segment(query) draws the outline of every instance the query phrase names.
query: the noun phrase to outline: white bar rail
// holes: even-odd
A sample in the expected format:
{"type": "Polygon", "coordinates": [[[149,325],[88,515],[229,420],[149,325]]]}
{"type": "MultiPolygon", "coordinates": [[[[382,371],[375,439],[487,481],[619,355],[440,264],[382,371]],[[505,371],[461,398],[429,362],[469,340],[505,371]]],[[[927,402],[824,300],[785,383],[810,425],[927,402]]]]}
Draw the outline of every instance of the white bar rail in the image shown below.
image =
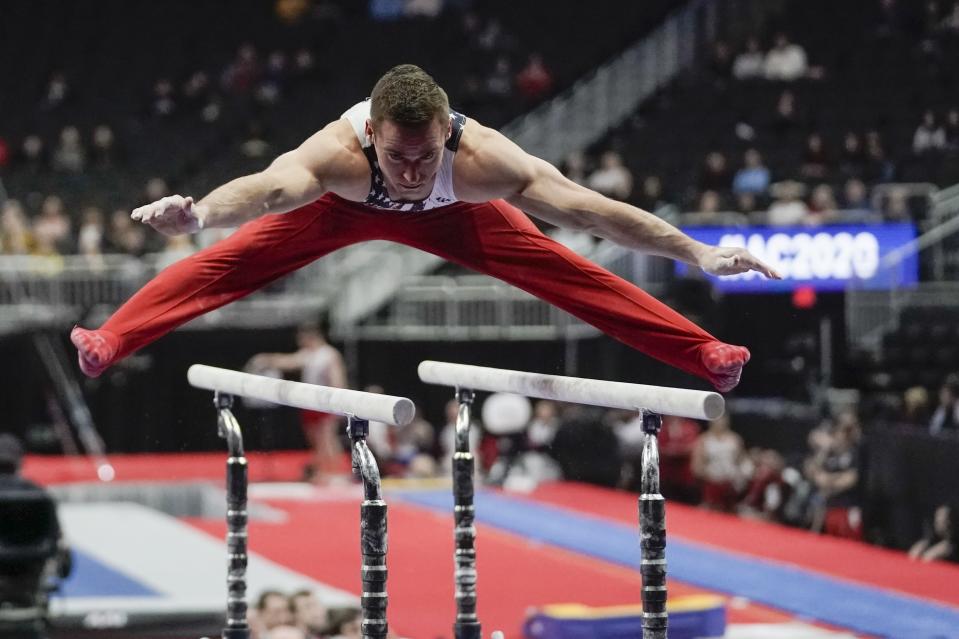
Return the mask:
{"type": "Polygon", "coordinates": [[[422,361],[417,369],[422,382],[476,390],[513,393],[526,396],[612,408],[632,410],[646,409],[656,413],[700,419],[715,419],[723,414],[725,403],[722,395],[713,392],[550,375],[435,361],[422,361]]]}
{"type": "Polygon", "coordinates": [[[188,371],[188,380],[191,385],[198,388],[257,399],[293,407],[350,416],[402,426],[411,422],[414,416],[415,408],[411,400],[406,398],[316,385],[279,379],[198,364],[193,364],[188,371]]]}

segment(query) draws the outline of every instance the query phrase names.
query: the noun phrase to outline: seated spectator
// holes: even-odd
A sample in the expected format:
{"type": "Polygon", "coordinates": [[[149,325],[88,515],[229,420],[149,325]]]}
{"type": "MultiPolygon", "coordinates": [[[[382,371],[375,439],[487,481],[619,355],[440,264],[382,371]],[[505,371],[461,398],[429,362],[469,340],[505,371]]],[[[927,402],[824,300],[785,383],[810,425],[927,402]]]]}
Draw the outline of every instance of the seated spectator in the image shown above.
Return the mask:
{"type": "Polygon", "coordinates": [[[943,151],[946,147],[946,133],[942,126],[937,123],[935,113],[931,110],[926,110],[923,115],[922,121],[914,133],[912,145],[913,152],[917,155],[924,155],[936,153],[943,151]]]}
{"type": "Polygon", "coordinates": [[[820,184],[813,188],[809,201],[809,209],[804,221],[805,225],[816,226],[829,223],[836,220],[838,216],[838,205],[836,201],[832,187],[827,184],[820,184]]]}
{"type": "Polygon", "coordinates": [[[636,205],[645,210],[654,213],[665,206],[669,206],[669,202],[664,199],[662,181],[660,177],[656,175],[648,175],[642,180],[641,189],[636,199],[636,205]]]}
{"type": "Polygon", "coordinates": [[[698,177],[697,188],[698,192],[715,191],[723,193],[729,191],[732,185],[732,175],[727,165],[727,161],[725,155],[718,151],[711,151],[707,155],[703,166],[698,177]]]}
{"type": "Polygon", "coordinates": [[[806,218],[809,209],[802,198],[805,190],[804,184],[794,181],[788,180],[774,184],[769,188],[774,200],[769,207],[767,214],[768,224],[775,226],[785,226],[799,224],[806,218]]]}
{"type": "Polygon", "coordinates": [[[763,77],[765,57],[761,49],[758,38],[751,37],[747,40],[745,50],[739,53],[735,58],[733,63],[732,72],[733,76],[739,80],[747,80],[763,77]]]}
{"type": "Polygon", "coordinates": [[[79,254],[86,257],[90,265],[102,265],[103,244],[105,231],[103,213],[99,208],[91,206],[85,208],[83,212],[77,238],[77,246],[79,254]]]}
{"type": "Polygon", "coordinates": [[[711,54],[707,64],[707,68],[713,82],[718,88],[722,88],[732,76],[733,60],[731,48],[727,42],[723,40],[717,40],[712,47],[711,54]]]}
{"type": "Polygon", "coordinates": [[[894,180],[896,169],[895,163],[887,156],[879,131],[872,130],[867,132],[865,137],[866,143],[864,165],[864,176],[867,181],[874,183],[888,182],[894,180]]]}
{"type": "Polygon", "coordinates": [[[748,192],[738,193],[736,197],[736,212],[749,216],[763,212],[759,204],[756,194],[748,192]]]}
{"type": "Polygon", "coordinates": [[[34,250],[34,240],[26,214],[20,202],[14,199],[10,199],[5,201],[0,209],[0,253],[7,255],[28,255],[34,250]]]}
{"type": "Polygon", "coordinates": [[[44,171],[47,156],[44,142],[42,138],[35,134],[30,134],[25,137],[21,145],[20,162],[27,173],[35,175],[44,171]]]}
{"type": "Polygon", "coordinates": [[[701,505],[707,509],[732,512],[740,494],[751,473],[747,463],[743,442],[740,436],[732,431],[728,414],[709,422],[708,429],[699,436],[692,452],[691,461],[692,473],[701,482],[702,498],[701,505]]]}
{"type": "Polygon", "coordinates": [[[764,194],[770,185],[770,170],[763,164],[763,160],[758,150],[751,148],[744,153],[744,166],[735,175],[732,185],[732,190],[734,194],[751,193],[755,195],[764,194]]]}
{"type": "Polygon", "coordinates": [[[222,85],[227,91],[239,95],[244,95],[250,93],[256,85],[261,72],[257,50],[251,42],[245,42],[238,48],[236,56],[223,73],[221,80],[222,85]]]}
{"type": "Polygon", "coordinates": [[[802,163],[800,167],[800,176],[806,179],[814,179],[821,180],[826,179],[829,174],[830,168],[830,163],[826,152],[821,134],[814,132],[807,138],[806,145],[802,157],[802,163]]]}
{"type": "Polygon", "coordinates": [[[552,74],[545,65],[542,56],[537,53],[531,53],[526,64],[517,74],[515,80],[515,85],[520,94],[528,104],[536,103],[546,97],[552,92],[554,81],[552,74]]]}
{"type": "Polygon", "coordinates": [[[619,153],[612,151],[606,151],[601,156],[599,168],[590,175],[587,181],[587,186],[609,197],[619,200],[624,200],[628,198],[632,190],[633,184],[633,177],[628,168],[624,166],[622,158],[619,153]]]}
{"type": "Polygon", "coordinates": [[[763,73],[766,80],[791,82],[806,76],[808,66],[806,53],[802,45],[791,43],[786,33],[779,33],[775,36],[774,47],[766,54],[763,65],[763,73]]]}
{"type": "Polygon", "coordinates": [[[923,386],[916,386],[907,389],[903,395],[902,409],[899,421],[913,426],[926,427],[930,419],[929,409],[930,409],[929,393],[923,386]]]}
{"type": "Polygon", "coordinates": [[[110,252],[141,256],[147,251],[147,243],[144,225],[134,223],[126,210],[118,209],[113,212],[110,219],[110,225],[107,236],[107,242],[110,252]]]}
{"type": "Polygon", "coordinates": [[[929,423],[929,432],[933,435],[941,435],[946,433],[959,434],[959,374],[950,374],[944,381],[939,390],[939,403],[932,416],[929,423]]]}
{"type": "MultiPolygon", "coordinates": [[[[944,126],[947,150],[954,153],[959,152],[959,108],[950,108],[947,113],[944,126]]],[[[959,8],[959,2],[955,5],[959,8]]]]}
{"type": "Polygon", "coordinates": [[[360,609],[355,608],[330,609],[329,618],[328,635],[333,639],[361,639],[361,632],[362,614],[360,609]]]}
{"type": "Polygon", "coordinates": [[[842,205],[845,210],[869,210],[872,206],[868,196],[868,192],[866,186],[861,179],[851,178],[845,182],[843,189],[843,194],[842,205]]]}
{"type": "Polygon", "coordinates": [[[52,163],[52,168],[57,171],[68,173],[81,173],[86,167],[86,151],[83,146],[80,133],[76,126],[67,126],[61,131],[59,145],[53,150],[52,163]]]}
{"type": "Polygon", "coordinates": [[[67,103],[71,96],[71,90],[65,75],[60,71],[52,73],[43,98],[40,105],[41,109],[47,111],[53,111],[67,103]]]}
{"type": "Polygon", "coordinates": [[[898,186],[890,188],[882,205],[882,212],[885,218],[890,221],[906,222],[911,221],[912,216],[909,204],[908,190],[905,187],[898,186]]]}
{"type": "Polygon", "coordinates": [[[810,478],[817,492],[816,497],[819,511],[813,525],[813,530],[823,530],[826,534],[855,539],[862,539],[862,515],[859,503],[859,470],[861,430],[856,415],[850,410],[839,415],[830,443],[823,456],[813,462],[810,467],[810,478]]]}
{"type": "Polygon", "coordinates": [[[799,128],[801,123],[801,117],[796,102],[795,94],[791,91],[787,90],[781,93],[777,101],[775,112],[771,125],[772,132],[781,138],[791,137],[799,128]]]}
{"type": "Polygon", "coordinates": [[[251,628],[256,637],[269,637],[273,629],[283,626],[290,626],[293,620],[289,603],[286,596],[281,592],[274,590],[266,590],[261,592],[252,611],[251,628]]]}
{"type": "MultiPolygon", "coordinates": [[[[669,498],[675,498],[688,502],[693,502],[698,498],[699,486],[692,469],[692,457],[700,432],[699,425],[694,420],[672,416],[664,416],[659,438],[661,493],[669,498]]],[[[638,473],[635,478],[640,479],[638,473]]]]}
{"type": "Polygon", "coordinates": [[[839,169],[842,176],[846,178],[863,178],[865,173],[866,159],[859,136],[854,131],[847,131],[844,136],[843,141],[843,146],[841,151],[839,169]]]}
{"type": "Polygon", "coordinates": [[[534,404],[533,417],[527,428],[528,445],[530,450],[539,451],[549,450],[560,424],[556,403],[550,400],[539,400],[534,404]]]}
{"type": "Polygon", "coordinates": [[[105,124],[101,124],[95,128],[92,137],[92,155],[93,163],[97,168],[104,169],[109,169],[114,167],[118,160],[118,155],[114,133],[111,127],[105,124]]]}
{"type": "Polygon", "coordinates": [[[940,505],[935,511],[931,525],[927,525],[925,535],[910,548],[908,555],[911,559],[926,562],[942,560],[946,561],[959,562],[959,545],[955,537],[957,519],[952,508],[948,505],[940,505]]]}
{"type": "Polygon", "coordinates": [[[44,243],[49,245],[53,252],[61,254],[68,254],[73,252],[72,243],[73,239],[71,234],[72,226],[70,217],[66,213],[64,202],[59,196],[49,195],[44,199],[40,212],[33,222],[33,234],[39,244],[41,235],[44,243]]]}
{"type": "MultiPolygon", "coordinates": [[[[289,599],[290,609],[293,619],[293,623],[303,634],[303,639],[322,639],[326,634],[328,619],[328,612],[326,607],[312,590],[305,589],[293,593],[289,599]]],[[[274,639],[272,632],[270,639],[274,639]]]]}
{"type": "Polygon", "coordinates": [[[500,55],[497,59],[494,67],[486,79],[485,85],[486,93],[492,100],[502,102],[508,100],[513,95],[513,80],[512,67],[509,58],[504,55],[500,55]]]}
{"type": "Polygon", "coordinates": [[[783,458],[776,450],[766,449],[752,449],[749,454],[754,471],[738,510],[739,515],[772,521],[781,521],[782,513],[792,489],[784,479],[785,462],[783,458]]]}

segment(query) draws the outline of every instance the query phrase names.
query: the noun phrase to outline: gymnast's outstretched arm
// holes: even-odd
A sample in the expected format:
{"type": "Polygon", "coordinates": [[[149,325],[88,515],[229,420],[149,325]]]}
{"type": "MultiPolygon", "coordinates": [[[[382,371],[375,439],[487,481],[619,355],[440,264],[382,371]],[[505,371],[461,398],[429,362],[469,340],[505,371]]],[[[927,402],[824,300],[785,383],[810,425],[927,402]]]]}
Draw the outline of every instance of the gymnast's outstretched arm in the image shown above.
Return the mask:
{"type": "Polygon", "coordinates": [[[190,196],[173,195],[136,209],[130,214],[133,219],[148,224],[166,235],[176,235],[195,232],[202,228],[221,227],[233,227],[267,213],[284,213],[300,207],[319,198],[327,191],[353,188],[358,176],[362,178],[369,174],[365,163],[357,163],[362,157],[355,148],[355,137],[348,125],[337,120],[315,134],[297,148],[279,156],[263,171],[235,179],[217,188],[197,202],[190,196]]]}
{"type": "Polygon", "coordinates": [[[458,197],[471,202],[502,198],[534,216],[561,227],[585,231],[628,247],[686,262],[715,275],[728,275],[754,270],[770,278],[780,277],[773,269],[742,248],[715,247],[698,242],[658,217],[634,206],[611,199],[569,180],[550,164],[525,152],[497,131],[470,122],[457,159],[454,187],[458,197]]]}

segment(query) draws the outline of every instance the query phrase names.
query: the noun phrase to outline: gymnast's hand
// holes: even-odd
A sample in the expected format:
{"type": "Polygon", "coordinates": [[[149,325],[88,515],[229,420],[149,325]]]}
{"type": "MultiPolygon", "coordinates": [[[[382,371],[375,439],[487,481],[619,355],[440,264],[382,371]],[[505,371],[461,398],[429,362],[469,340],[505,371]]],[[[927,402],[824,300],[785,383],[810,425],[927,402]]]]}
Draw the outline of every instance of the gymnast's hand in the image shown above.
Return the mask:
{"type": "Polygon", "coordinates": [[[743,248],[709,246],[703,253],[699,260],[698,266],[705,272],[714,275],[733,275],[750,271],[756,271],[771,279],[782,279],[781,275],[743,248]]]}
{"type": "Polygon", "coordinates": [[[192,197],[183,197],[179,195],[165,197],[155,202],[135,209],[131,214],[131,218],[149,225],[165,235],[172,236],[188,233],[195,233],[203,227],[202,223],[197,214],[192,197]]]}

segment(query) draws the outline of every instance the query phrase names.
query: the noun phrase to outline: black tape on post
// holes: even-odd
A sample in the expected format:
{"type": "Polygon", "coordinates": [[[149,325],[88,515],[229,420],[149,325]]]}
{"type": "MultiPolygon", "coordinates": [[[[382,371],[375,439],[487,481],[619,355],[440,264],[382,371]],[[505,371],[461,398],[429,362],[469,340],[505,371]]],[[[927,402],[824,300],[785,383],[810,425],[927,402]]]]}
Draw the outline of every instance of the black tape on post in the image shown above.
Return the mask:
{"type": "Polygon", "coordinates": [[[641,563],[643,615],[643,639],[666,639],[668,619],[666,608],[667,599],[666,580],[666,553],[665,501],[660,492],[658,437],[662,422],[661,416],[647,411],[643,411],[644,444],[641,463],[641,494],[639,500],[639,515],[642,558],[641,563]]]}

